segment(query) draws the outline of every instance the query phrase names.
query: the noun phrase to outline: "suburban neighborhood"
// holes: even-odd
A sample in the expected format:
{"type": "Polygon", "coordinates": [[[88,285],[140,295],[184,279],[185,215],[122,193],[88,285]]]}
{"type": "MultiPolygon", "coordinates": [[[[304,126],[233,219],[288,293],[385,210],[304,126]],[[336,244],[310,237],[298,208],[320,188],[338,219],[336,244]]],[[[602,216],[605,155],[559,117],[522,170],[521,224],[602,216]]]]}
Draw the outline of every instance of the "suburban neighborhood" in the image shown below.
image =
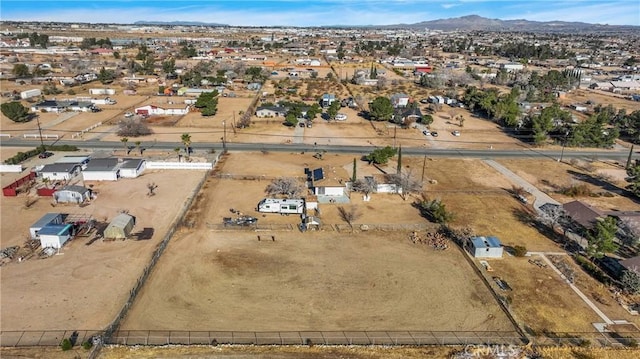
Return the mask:
{"type": "Polygon", "coordinates": [[[132,348],[149,351],[145,357],[187,358],[162,347],[184,347],[192,356],[237,353],[268,356],[272,346],[292,357],[574,358],[637,357],[640,328],[640,36],[639,26],[559,27],[522,21],[523,30],[504,30],[489,19],[469,16],[420,24],[377,27],[252,27],[172,23],[144,24],[95,24],[80,22],[0,21],[0,176],[3,190],[0,238],[0,357],[133,358],[132,348]],[[360,354],[339,354],[350,348],[360,354]]]}

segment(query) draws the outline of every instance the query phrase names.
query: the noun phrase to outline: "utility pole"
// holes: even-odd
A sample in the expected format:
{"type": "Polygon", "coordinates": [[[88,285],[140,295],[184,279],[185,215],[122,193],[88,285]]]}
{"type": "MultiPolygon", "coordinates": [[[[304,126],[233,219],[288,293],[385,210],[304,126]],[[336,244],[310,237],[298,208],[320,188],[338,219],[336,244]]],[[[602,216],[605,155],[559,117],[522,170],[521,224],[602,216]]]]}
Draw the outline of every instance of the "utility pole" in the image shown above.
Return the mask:
{"type": "Polygon", "coordinates": [[[393,143],[393,147],[396,148],[396,137],[397,129],[397,125],[394,125],[394,132],[393,143]]]}
{"type": "Polygon", "coordinates": [[[634,145],[632,144],[628,157],[626,165],[626,167],[624,168],[629,169],[631,166],[632,156],[634,149],[634,145]]]}
{"type": "Polygon", "coordinates": [[[44,146],[43,138],[42,135],[42,131],[41,126],[39,120],[39,115],[36,115],[37,124],[39,132],[39,134],[41,145],[42,151],[45,152],[46,150],[44,146]]]}
{"type": "Polygon", "coordinates": [[[222,121],[223,125],[223,136],[222,140],[223,148],[223,153],[226,153],[226,121],[224,120],[222,121]]]}
{"type": "Polygon", "coordinates": [[[421,182],[424,182],[425,167],[426,167],[427,154],[425,153],[423,161],[422,172],[421,178],[421,182]]]}

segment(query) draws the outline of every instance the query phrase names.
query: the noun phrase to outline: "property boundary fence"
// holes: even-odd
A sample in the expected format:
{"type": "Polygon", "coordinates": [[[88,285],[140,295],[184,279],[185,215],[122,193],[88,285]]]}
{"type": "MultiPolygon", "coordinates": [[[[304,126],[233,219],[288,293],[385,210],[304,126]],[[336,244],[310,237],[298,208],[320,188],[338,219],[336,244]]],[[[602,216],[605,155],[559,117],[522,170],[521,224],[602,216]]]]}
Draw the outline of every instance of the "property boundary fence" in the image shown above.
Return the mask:
{"type": "Polygon", "coordinates": [[[49,330],[47,331],[0,331],[0,346],[5,347],[16,347],[39,346],[58,346],[64,338],[70,338],[74,332],[77,333],[76,346],[90,339],[94,336],[101,334],[102,330],[49,330]]]}
{"type": "Polygon", "coordinates": [[[136,345],[165,345],[170,344],[193,345],[229,344],[244,345],[307,345],[311,344],[328,345],[450,345],[483,344],[521,345],[525,343],[516,331],[502,332],[492,331],[488,332],[466,331],[455,332],[447,331],[284,331],[257,332],[217,331],[118,331],[112,335],[105,344],[136,345]]]}
{"type": "MultiPolygon", "coordinates": [[[[316,231],[331,231],[349,233],[353,231],[421,231],[427,230],[436,231],[440,225],[429,223],[399,224],[378,224],[353,224],[353,228],[347,224],[322,224],[316,231]]],[[[211,223],[206,223],[207,227],[211,230],[216,231],[254,231],[258,232],[265,231],[292,231],[298,228],[294,225],[290,224],[258,224],[246,226],[235,226],[211,223]]]]}
{"type": "MultiPolygon", "coordinates": [[[[527,338],[523,338],[515,331],[275,331],[261,332],[239,331],[174,331],[170,330],[136,331],[120,331],[115,332],[109,337],[104,339],[104,344],[119,345],[211,345],[224,344],[247,345],[402,345],[523,345],[527,343],[527,338]]],[[[609,347],[632,346],[640,340],[640,332],[572,332],[548,334],[530,338],[533,346],[556,346],[560,345],[579,346],[588,344],[595,347],[609,347]]],[[[0,331],[0,347],[11,347],[58,346],[63,338],[70,338],[74,331],[78,333],[76,345],[80,344],[102,334],[101,330],[47,330],[45,331],[0,331]]]]}

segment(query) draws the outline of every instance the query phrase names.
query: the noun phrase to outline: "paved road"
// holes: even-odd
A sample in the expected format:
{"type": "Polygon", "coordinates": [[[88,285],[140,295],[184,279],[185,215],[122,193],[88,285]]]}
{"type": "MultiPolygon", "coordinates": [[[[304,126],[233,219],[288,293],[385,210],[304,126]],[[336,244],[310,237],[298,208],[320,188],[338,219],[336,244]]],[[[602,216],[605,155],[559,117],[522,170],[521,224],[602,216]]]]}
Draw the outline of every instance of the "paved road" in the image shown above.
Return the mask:
{"type": "Polygon", "coordinates": [[[518,186],[524,188],[528,192],[532,194],[535,198],[534,204],[534,208],[539,211],[541,206],[545,204],[550,203],[558,205],[561,204],[534,186],[502,165],[493,160],[487,160],[489,159],[483,161],[498,171],[508,178],[511,182],[518,186]]]}
{"type": "MultiPolygon", "coordinates": [[[[485,149],[434,149],[418,147],[403,147],[403,154],[436,157],[482,158],[486,159],[497,158],[547,158],[556,160],[561,156],[561,151],[550,151],[526,148],[509,150],[485,149]]],[[[285,152],[297,152],[323,150],[333,153],[358,154],[367,154],[378,147],[370,146],[320,145],[291,143],[287,144],[237,143],[227,142],[227,149],[231,151],[260,151],[285,152]]],[[[564,158],[594,158],[618,160],[622,163],[626,162],[628,150],[598,150],[576,151],[564,149],[564,158]]],[[[72,145],[86,149],[119,149],[123,144],[119,141],[100,141],[96,140],[76,141],[58,140],[60,141],[45,141],[45,144],[72,145]]],[[[40,141],[32,140],[23,140],[19,138],[1,139],[0,146],[17,147],[36,147],[40,141]]],[[[183,147],[181,142],[143,142],[141,146],[147,149],[171,150],[177,147],[183,147]]],[[[222,142],[203,142],[191,144],[194,150],[222,150],[222,142]]]]}

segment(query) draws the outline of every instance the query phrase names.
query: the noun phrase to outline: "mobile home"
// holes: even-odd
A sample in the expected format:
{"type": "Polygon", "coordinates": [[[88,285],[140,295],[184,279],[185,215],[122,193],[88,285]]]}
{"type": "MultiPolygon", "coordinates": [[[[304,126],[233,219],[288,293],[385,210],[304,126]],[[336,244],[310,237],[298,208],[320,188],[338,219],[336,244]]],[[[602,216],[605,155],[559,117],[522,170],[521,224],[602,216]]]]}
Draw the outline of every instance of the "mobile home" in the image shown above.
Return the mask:
{"type": "Polygon", "coordinates": [[[267,198],[262,200],[258,203],[257,210],[258,212],[269,213],[292,214],[303,214],[305,207],[304,199],[279,199],[267,198]]]}

